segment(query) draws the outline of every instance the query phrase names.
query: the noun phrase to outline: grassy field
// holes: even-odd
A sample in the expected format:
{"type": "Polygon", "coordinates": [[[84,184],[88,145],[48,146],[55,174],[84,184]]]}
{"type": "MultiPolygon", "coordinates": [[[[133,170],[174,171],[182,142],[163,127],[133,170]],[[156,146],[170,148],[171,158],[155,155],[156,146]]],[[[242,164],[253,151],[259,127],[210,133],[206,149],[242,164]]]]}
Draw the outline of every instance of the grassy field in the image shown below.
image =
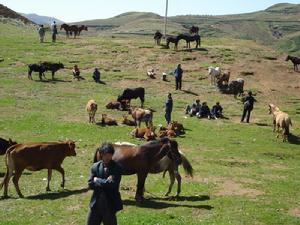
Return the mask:
{"type": "MultiPolygon", "coordinates": [[[[180,148],[191,162],[194,168],[195,174],[193,179],[183,176],[182,193],[180,198],[176,200],[163,197],[169,182],[167,177],[163,179],[161,174],[147,176],[145,197],[149,199],[142,205],[136,206],[134,199],[136,176],[123,176],[121,184],[121,194],[124,201],[124,210],[118,213],[119,224],[133,225],[150,224],[300,224],[300,174],[300,125],[300,73],[293,72],[291,64],[284,61],[284,55],[251,41],[221,38],[203,39],[202,50],[187,51],[183,48],[184,42],[180,43],[179,52],[155,46],[151,37],[113,35],[84,35],[75,40],[60,35],[56,44],[49,43],[50,35],[46,36],[47,43],[39,44],[37,33],[31,28],[15,25],[0,23],[0,59],[5,59],[0,64],[0,136],[4,138],[10,137],[19,142],[61,140],[68,139],[77,140],[77,157],[66,158],[63,165],[66,171],[66,190],[59,188],[61,176],[54,171],[51,183],[52,192],[45,192],[47,171],[33,172],[26,171],[20,179],[20,186],[25,198],[19,199],[12,184],[9,189],[10,199],[0,199],[0,224],[7,225],[84,224],[86,218],[91,191],[86,191],[89,172],[95,148],[104,141],[127,141],[139,144],[144,143],[129,136],[131,128],[123,126],[105,127],[88,124],[88,117],[85,111],[85,105],[89,99],[95,99],[98,104],[97,121],[103,111],[120,121],[124,112],[110,111],[104,107],[107,102],[116,98],[123,88],[141,86],[146,87],[146,106],[155,109],[154,125],[164,124],[163,107],[168,91],[173,94],[174,104],[173,119],[183,123],[187,130],[186,135],[177,138],[180,148]],[[214,87],[210,86],[206,75],[208,65],[217,65],[231,70],[233,79],[241,76],[245,79],[246,89],[254,91],[257,101],[250,124],[239,123],[242,106],[240,100],[227,95],[221,95],[214,87]],[[220,101],[229,120],[201,120],[184,116],[184,107],[196,99],[207,102],[210,107],[217,101],[220,101]],[[270,102],[278,104],[281,109],[289,113],[293,122],[289,143],[282,143],[272,131],[272,120],[267,107],[270,102]],[[34,81],[27,80],[27,64],[37,62],[43,60],[65,63],[66,69],[57,72],[55,81],[39,82],[37,74],[33,74],[34,81]],[[174,91],[173,77],[167,77],[171,82],[163,82],[159,79],[149,80],[145,75],[147,67],[153,66],[159,74],[173,70],[177,63],[181,63],[184,70],[183,91],[174,91]],[[91,74],[94,67],[99,67],[106,85],[92,83],[91,74]],[[86,80],[82,81],[73,80],[71,70],[73,64],[78,64],[86,80]],[[253,72],[254,76],[243,76],[244,72],[253,72]],[[278,60],[269,60],[270,55],[278,60]]],[[[0,176],[3,177],[5,172],[4,157],[1,155],[0,176]]],[[[176,193],[175,185],[172,194],[176,193]]],[[[50,73],[45,76],[50,79],[50,73]]],[[[137,106],[139,101],[133,101],[137,106]]]]}

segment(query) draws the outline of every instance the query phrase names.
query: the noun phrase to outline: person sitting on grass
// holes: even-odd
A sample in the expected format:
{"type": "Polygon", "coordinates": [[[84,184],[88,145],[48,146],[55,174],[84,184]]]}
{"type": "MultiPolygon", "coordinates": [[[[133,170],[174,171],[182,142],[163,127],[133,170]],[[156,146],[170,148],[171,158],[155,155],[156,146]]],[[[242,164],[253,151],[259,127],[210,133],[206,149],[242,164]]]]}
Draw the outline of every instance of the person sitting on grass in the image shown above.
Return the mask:
{"type": "Polygon", "coordinates": [[[210,119],[211,117],[210,111],[209,107],[208,107],[206,102],[203,102],[200,112],[197,114],[198,118],[206,118],[210,119]]]}
{"type": "Polygon", "coordinates": [[[213,106],[211,112],[211,114],[212,118],[217,119],[217,118],[221,118],[223,117],[222,112],[223,109],[219,102],[216,102],[216,105],[213,106]]]}
{"type": "Polygon", "coordinates": [[[80,71],[77,65],[74,65],[72,72],[75,80],[76,78],[79,82],[79,80],[84,80],[84,78],[80,76],[80,71]]]}
{"type": "Polygon", "coordinates": [[[192,117],[193,116],[195,116],[200,112],[201,108],[201,104],[199,99],[198,98],[195,102],[194,104],[193,102],[192,106],[188,105],[186,108],[186,114],[188,114],[192,117]]]}

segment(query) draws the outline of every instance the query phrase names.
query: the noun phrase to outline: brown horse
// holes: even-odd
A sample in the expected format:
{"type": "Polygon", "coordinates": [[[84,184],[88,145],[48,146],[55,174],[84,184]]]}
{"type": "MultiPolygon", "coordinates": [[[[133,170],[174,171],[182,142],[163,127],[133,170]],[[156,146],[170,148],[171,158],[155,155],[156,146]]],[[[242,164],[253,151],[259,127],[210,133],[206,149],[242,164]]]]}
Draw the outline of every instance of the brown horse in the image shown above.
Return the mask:
{"type": "Polygon", "coordinates": [[[300,58],[288,55],[286,59],[286,61],[292,60],[290,61],[293,63],[294,67],[294,71],[298,71],[298,65],[300,65],[300,58]]]}
{"type": "Polygon", "coordinates": [[[61,25],[60,30],[64,29],[66,32],[66,36],[69,37],[70,26],[67,24],[65,23],[61,25]]]}
{"type": "MultiPolygon", "coordinates": [[[[157,141],[153,141],[142,145],[137,146],[127,145],[118,145],[114,144],[115,152],[113,156],[113,160],[120,164],[123,168],[122,175],[130,175],[137,174],[138,181],[137,184],[137,188],[135,198],[137,202],[142,202],[144,198],[144,187],[146,178],[148,174],[153,168],[163,157],[167,156],[179,165],[182,161],[181,155],[178,150],[178,144],[176,141],[165,138],[157,141]]],[[[101,155],[97,149],[94,156],[94,162],[101,160],[101,155]]]]}

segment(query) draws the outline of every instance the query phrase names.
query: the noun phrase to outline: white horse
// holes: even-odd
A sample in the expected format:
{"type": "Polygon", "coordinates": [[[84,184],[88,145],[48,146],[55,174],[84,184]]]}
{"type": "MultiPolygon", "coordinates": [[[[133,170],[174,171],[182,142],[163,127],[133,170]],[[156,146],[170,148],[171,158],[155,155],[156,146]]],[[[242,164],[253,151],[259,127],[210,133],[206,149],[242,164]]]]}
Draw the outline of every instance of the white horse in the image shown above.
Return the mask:
{"type": "Polygon", "coordinates": [[[208,68],[208,73],[210,77],[211,75],[211,85],[215,85],[216,83],[216,78],[218,78],[221,74],[221,68],[219,67],[215,67],[215,68],[211,66],[208,68]]]}

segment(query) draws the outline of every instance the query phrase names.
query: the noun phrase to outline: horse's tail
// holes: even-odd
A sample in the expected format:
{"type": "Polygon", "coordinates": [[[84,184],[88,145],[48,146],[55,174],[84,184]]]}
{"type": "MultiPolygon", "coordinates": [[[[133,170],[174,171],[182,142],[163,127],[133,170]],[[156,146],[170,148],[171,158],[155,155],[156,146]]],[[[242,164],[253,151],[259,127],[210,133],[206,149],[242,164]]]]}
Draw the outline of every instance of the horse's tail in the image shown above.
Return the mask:
{"type": "Polygon", "coordinates": [[[184,155],[184,154],[180,152],[180,153],[182,160],[182,165],[185,171],[186,175],[188,175],[192,177],[193,177],[193,170],[192,166],[189,161],[184,155]]]}
{"type": "Polygon", "coordinates": [[[289,135],[290,133],[289,129],[289,125],[292,125],[291,119],[289,118],[287,118],[284,122],[285,127],[284,128],[284,135],[289,135]]]}

